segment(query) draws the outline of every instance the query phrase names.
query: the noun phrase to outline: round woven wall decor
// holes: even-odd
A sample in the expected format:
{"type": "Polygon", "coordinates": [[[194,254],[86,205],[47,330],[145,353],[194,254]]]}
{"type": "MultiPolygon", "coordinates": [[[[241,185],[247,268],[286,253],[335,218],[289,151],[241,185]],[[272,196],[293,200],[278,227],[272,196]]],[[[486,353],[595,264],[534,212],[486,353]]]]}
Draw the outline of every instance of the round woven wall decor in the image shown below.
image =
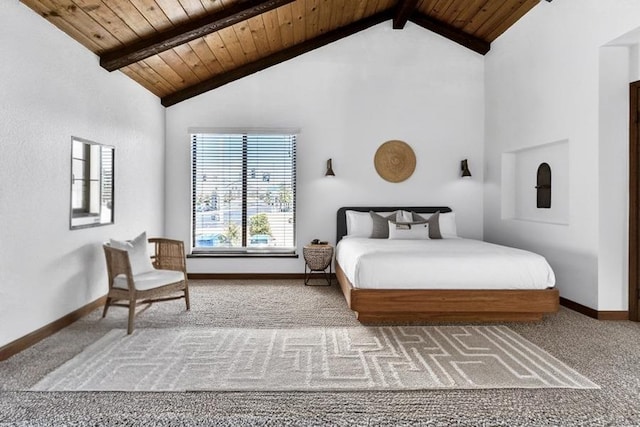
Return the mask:
{"type": "Polygon", "coordinates": [[[415,169],[416,163],[416,157],[411,147],[405,142],[398,140],[391,140],[382,144],[378,149],[374,157],[374,163],[377,173],[385,180],[396,183],[404,181],[412,175],[415,169]]]}

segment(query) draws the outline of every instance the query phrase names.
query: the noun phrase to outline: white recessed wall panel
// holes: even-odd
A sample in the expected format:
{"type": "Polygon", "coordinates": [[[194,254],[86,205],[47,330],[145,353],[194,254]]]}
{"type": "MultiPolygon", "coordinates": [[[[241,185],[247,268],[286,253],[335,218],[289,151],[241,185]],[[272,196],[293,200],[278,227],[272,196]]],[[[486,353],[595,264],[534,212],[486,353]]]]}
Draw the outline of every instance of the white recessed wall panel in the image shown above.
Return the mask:
{"type": "Polygon", "coordinates": [[[569,225],[569,142],[565,140],[552,143],[544,144],[503,153],[502,158],[502,179],[505,184],[502,188],[502,218],[506,219],[530,221],[564,225],[569,225]],[[543,162],[551,167],[551,208],[537,208],[537,179],[538,169],[543,162]]]}

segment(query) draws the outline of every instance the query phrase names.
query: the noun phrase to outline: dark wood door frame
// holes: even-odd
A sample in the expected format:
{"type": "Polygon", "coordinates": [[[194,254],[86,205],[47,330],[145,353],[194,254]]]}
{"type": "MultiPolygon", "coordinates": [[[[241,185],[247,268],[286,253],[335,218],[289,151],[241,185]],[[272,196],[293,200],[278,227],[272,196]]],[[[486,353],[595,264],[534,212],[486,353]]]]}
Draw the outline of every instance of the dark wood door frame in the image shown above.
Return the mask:
{"type": "Polygon", "coordinates": [[[629,319],[635,321],[640,321],[639,303],[638,299],[640,295],[639,285],[640,273],[640,205],[640,104],[640,80],[630,84],[630,113],[629,132],[630,136],[629,145],[629,273],[628,277],[629,281],[629,319]]]}

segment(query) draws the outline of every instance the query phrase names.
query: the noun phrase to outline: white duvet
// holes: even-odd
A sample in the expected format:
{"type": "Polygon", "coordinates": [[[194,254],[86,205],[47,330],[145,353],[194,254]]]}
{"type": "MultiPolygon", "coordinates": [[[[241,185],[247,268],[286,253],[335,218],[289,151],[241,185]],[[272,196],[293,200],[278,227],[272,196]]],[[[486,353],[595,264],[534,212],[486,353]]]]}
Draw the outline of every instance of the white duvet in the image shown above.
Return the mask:
{"type": "Polygon", "coordinates": [[[554,273],[544,257],[531,252],[470,239],[403,240],[357,238],[343,238],[336,247],[336,260],[355,288],[387,289],[545,289],[555,285],[554,273]]]}

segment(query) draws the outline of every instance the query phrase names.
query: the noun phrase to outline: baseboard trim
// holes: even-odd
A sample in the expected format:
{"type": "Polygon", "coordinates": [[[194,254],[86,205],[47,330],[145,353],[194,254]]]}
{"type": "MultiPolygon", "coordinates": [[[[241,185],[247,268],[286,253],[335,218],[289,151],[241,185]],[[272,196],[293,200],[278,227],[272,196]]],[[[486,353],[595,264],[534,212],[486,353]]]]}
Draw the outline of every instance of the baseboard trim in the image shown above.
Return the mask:
{"type": "MultiPolygon", "coordinates": [[[[303,273],[188,273],[188,278],[195,280],[275,280],[298,279],[304,280],[305,276],[303,273]]],[[[325,275],[321,273],[314,273],[309,276],[313,279],[325,278],[325,275]]],[[[335,279],[336,275],[332,273],[330,278],[335,279]]]]}
{"type": "Polygon", "coordinates": [[[578,312],[592,318],[600,320],[610,320],[614,321],[629,320],[629,315],[628,311],[599,311],[583,305],[562,297],[560,297],[560,304],[563,306],[578,312]]]}
{"type": "Polygon", "coordinates": [[[0,361],[5,360],[18,353],[34,345],[43,339],[59,331],[85,316],[97,308],[103,306],[106,300],[106,295],[66,315],[61,318],[50,323],[37,330],[14,341],[0,348],[0,361]]]}

